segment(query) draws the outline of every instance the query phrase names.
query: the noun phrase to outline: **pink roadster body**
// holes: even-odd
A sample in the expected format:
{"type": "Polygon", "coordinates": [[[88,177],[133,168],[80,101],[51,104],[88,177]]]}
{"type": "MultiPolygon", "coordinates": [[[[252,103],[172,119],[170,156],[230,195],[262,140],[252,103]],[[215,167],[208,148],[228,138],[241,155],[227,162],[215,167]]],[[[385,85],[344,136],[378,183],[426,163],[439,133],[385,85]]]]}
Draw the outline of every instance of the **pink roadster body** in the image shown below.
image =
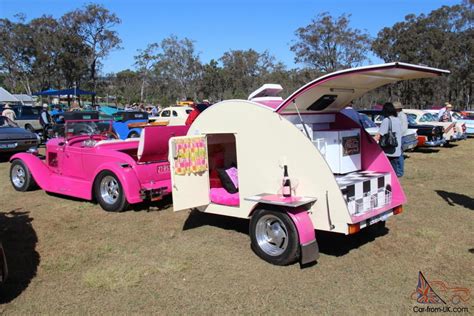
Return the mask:
{"type": "MultiPolygon", "coordinates": [[[[167,158],[168,152],[168,139],[173,136],[185,135],[188,128],[184,126],[153,126],[145,128],[140,138],[123,140],[107,139],[100,132],[86,135],[82,134],[51,139],[46,145],[46,152],[44,157],[33,153],[22,153],[14,155],[10,160],[12,164],[10,175],[12,184],[17,191],[26,191],[32,188],[36,184],[45,191],[88,200],[96,199],[103,208],[108,211],[122,211],[130,204],[139,203],[146,200],[158,200],[171,192],[169,165],[167,158]]],[[[105,122],[90,121],[96,126],[105,122]]]]}

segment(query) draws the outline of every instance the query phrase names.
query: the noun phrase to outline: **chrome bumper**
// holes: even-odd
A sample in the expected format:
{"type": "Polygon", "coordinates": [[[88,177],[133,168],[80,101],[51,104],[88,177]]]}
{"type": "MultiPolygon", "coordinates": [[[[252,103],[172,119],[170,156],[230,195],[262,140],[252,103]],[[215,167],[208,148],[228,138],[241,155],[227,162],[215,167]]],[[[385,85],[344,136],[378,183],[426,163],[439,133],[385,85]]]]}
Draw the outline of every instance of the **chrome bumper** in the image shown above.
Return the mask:
{"type": "Polygon", "coordinates": [[[446,143],[446,141],[443,137],[443,139],[434,140],[430,141],[426,141],[423,146],[434,147],[440,146],[446,143]]]}

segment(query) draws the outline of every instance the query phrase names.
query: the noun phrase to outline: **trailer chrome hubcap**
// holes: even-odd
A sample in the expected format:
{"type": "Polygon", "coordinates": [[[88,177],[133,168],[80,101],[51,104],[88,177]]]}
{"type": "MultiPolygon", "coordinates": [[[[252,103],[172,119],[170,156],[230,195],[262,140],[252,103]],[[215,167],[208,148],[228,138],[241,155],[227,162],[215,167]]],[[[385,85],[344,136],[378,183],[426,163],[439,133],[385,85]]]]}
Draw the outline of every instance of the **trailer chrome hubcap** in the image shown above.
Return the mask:
{"type": "Polygon", "coordinates": [[[23,167],[19,165],[15,165],[17,166],[14,166],[11,172],[11,175],[12,181],[16,187],[20,188],[24,185],[26,177],[26,173],[23,167]]]}
{"type": "Polygon", "coordinates": [[[273,215],[264,215],[257,222],[255,231],[257,243],[262,250],[269,255],[273,256],[277,256],[282,254],[286,249],[288,245],[288,233],[286,227],[282,221],[277,217],[273,215]]]}
{"type": "Polygon", "coordinates": [[[105,176],[101,181],[100,186],[100,190],[101,196],[104,201],[109,204],[113,204],[118,200],[119,196],[119,185],[117,181],[114,177],[110,176],[105,176]]]}

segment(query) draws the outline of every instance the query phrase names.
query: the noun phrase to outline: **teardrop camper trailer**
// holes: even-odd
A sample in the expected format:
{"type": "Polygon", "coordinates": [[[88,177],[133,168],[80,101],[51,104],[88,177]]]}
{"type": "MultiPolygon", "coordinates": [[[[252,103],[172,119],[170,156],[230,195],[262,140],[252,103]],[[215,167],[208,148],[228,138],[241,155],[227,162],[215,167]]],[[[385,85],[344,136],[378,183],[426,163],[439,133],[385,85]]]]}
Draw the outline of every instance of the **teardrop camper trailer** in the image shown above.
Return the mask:
{"type": "Polygon", "coordinates": [[[352,100],[377,87],[403,80],[436,77],[449,71],[401,63],[390,63],[340,71],[326,75],[303,86],[286,99],[275,105],[275,97],[278,87],[270,85],[266,95],[265,89],[255,94],[256,100],[229,100],[215,104],[202,113],[191,126],[186,136],[170,138],[169,158],[171,165],[174,211],[195,208],[203,212],[250,219],[250,235],[252,248],[259,257],[275,265],[287,265],[300,259],[302,263],[313,262],[319,255],[315,229],[351,235],[368,226],[384,224],[388,217],[401,213],[406,197],[388,159],[373,138],[359,125],[339,112],[352,100]],[[283,196],[282,181],[284,177],[284,169],[288,170],[292,196],[283,196]]]}

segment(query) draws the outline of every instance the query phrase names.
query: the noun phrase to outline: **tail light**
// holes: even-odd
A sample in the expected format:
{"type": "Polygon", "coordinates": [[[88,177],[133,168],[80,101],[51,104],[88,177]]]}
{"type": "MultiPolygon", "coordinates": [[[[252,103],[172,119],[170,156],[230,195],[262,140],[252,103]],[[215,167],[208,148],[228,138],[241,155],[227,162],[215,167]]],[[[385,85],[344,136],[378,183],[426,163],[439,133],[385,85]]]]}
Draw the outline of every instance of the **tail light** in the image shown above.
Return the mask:
{"type": "Polygon", "coordinates": [[[354,234],[360,231],[360,223],[355,223],[357,224],[349,224],[348,227],[348,233],[350,234],[354,234]]]}
{"type": "Polygon", "coordinates": [[[397,215],[403,212],[403,206],[402,205],[395,207],[393,210],[393,215],[397,215]]]}

